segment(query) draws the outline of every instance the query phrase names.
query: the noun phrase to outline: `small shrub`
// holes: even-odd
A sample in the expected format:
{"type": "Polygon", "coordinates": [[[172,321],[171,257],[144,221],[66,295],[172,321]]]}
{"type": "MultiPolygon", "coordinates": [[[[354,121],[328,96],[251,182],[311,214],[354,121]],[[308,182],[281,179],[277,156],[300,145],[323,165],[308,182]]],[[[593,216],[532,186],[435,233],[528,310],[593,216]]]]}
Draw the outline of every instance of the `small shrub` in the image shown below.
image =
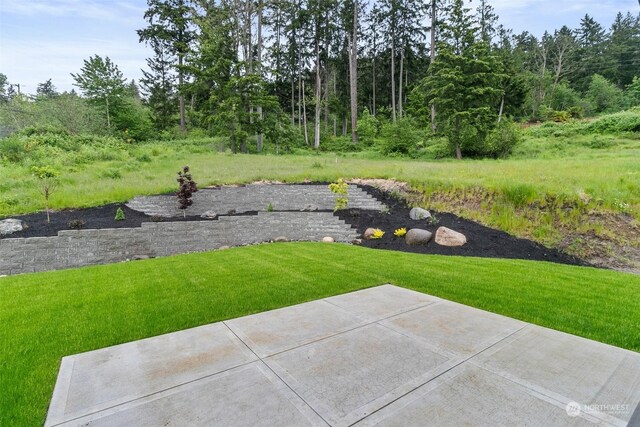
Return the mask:
{"type": "Polygon", "coordinates": [[[507,120],[503,120],[489,133],[486,139],[486,154],[492,157],[499,158],[508,156],[520,140],[520,132],[518,128],[514,123],[507,120]]]}
{"type": "Polygon", "coordinates": [[[323,166],[319,161],[315,161],[311,166],[313,168],[318,169],[322,169],[323,167],[323,166]]]}
{"type": "Polygon", "coordinates": [[[371,238],[374,239],[382,239],[385,233],[383,230],[379,229],[374,229],[374,231],[371,238]]]}
{"type": "Polygon", "coordinates": [[[380,152],[385,155],[412,155],[416,152],[416,148],[420,142],[422,138],[421,132],[416,128],[411,120],[407,118],[403,118],[398,120],[395,124],[391,123],[386,125],[382,128],[382,141],[379,147],[380,152]]]}
{"type": "Polygon", "coordinates": [[[114,220],[117,221],[121,221],[125,220],[125,215],[123,209],[120,207],[119,206],[116,212],[114,220]]]}
{"type": "Polygon", "coordinates": [[[179,171],[177,181],[179,184],[179,191],[176,193],[179,204],[179,209],[183,210],[183,216],[186,217],[186,209],[193,204],[192,197],[193,193],[197,192],[197,184],[193,180],[188,166],[184,166],[182,171],[179,171]]]}
{"type": "Polygon", "coordinates": [[[347,182],[343,178],[339,178],[338,181],[329,185],[329,188],[331,192],[340,196],[336,198],[335,204],[334,211],[335,212],[339,210],[346,209],[348,202],[348,194],[347,190],[348,186],[347,182]]]}
{"type": "Polygon", "coordinates": [[[358,141],[366,146],[370,146],[374,143],[377,136],[380,124],[377,118],[369,113],[369,110],[365,108],[358,122],[357,130],[358,132],[358,141]]]}
{"type": "Polygon", "coordinates": [[[49,166],[44,166],[40,167],[34,166],[32,170],[33,175],[39,180],[39,189],[45,200],[45,205],[48,223],[50,222],[49,201],[51,194],[57,189],[59,181],[58,180],[59,172],[49,166]]]}
{"type": "Polygon", "coordinates": [[[408,230],[404,227],[400,228],[399,228],[394,231],[394,235],[397,237],[402,237],[406,235],[407,231],[408,230]]]}
{"type": "Polygon", "coordinates": [[[274,210],[273,204],[270,202],[267,207],[267,212],[273,212],[274,210]]]}
{"type": "Polygon", "coordinates": [[[79,229],[83,228],[86,224],[87,223],[83,220],[79,219],[74,219],[68,223],[69,228],[72,229],[79,229]]]}
{"type": "Polygon", "coordinates": [[[558,123],[564,123],[570,120],[571,118],[571,114],[567,111],[551,111],[549,115],[550,120],[551,120],[558,123]]]}

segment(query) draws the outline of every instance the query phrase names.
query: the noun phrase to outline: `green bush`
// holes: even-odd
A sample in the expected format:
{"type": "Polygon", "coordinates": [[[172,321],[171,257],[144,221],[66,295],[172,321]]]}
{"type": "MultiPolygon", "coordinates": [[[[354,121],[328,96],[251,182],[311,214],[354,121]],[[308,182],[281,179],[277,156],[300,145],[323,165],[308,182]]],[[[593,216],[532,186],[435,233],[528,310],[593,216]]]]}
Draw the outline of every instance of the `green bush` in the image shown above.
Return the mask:
{"type": "Polygon", "coordinates": [[[362,115],[358,122],[358,139],[360,143],[366,146],[370,146],[374,144],[379,131],[380,124],[377,118],[369,113],[369,110],[365,108],[362,113],[362,115]]]}
{"type": "Polygon", "coordinates": [[[26,159],[29,155],[29,151],[26,145],[26,139],[14,136],[0,140],[0,159],[6,162],[19,163],[26,159]]]}
{"type": "Polygon", "coordinates": [[[594,113],[609,112],[615,112],[624,108],[625,102],[625,97],[623,91],[619,88],[616,85],[600,75],[594,73],[585,97],[592,103],[594,113]]]}
{"type": "Polygon", "coordinates": [[[412,120],[408,118],[400,118],[395,124],[391,123],[384,125],[381,131],[382,140],[378,146],[379,151],[385,155],[415,155],[417,151],[417,147],[423,138],[421,131],[417,129],[412,120]]]}
{"type": "Polygon", "coordinates": [[[332,136],[325,139],[321,142],[320,151],[327,152],[336,152],[340,153],[345,152],[357,152],[362,150],[363,146],[362,144],[353,144],[350,136],[340,136],[332,137],[332,136]]]}
{"type": "Polygon", "coordinates": [[[485,141],[485,152],[487,156],[498,158],[505,157],[510,154],[520,139],[520,131],[517,125],[508,120],[503,120],[489,133],[485,141]]]}
{"type": "Polygon", "coordinates": [[[429,159],[438,159],[450,157],[453,153],[447,139],[443,137],[433,137],[427,139],[423,147],[420,151],[421,157],[429,159]]]}
{"type": "Polygon", "coordinates": [[[636,109],[631,109],[631,110],[603,116],[588,124],[585,129],[587,132],[594,133],[610,133],[617,134],[631,132],[640,132],[640,112],[636,109]]]}

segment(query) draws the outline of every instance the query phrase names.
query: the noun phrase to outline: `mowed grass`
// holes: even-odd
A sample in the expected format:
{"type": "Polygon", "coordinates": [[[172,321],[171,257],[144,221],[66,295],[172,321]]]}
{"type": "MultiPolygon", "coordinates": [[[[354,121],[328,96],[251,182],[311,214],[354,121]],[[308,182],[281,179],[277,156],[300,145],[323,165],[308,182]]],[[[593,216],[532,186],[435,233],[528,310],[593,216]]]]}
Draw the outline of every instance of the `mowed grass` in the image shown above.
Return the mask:
{"type": "Polygon", "coordinates": [[[0,278],[0,340],[2,352],[0,359],[0,425],[37,425],[43,423],[62,357],[126,342],[387,283],[391,283],[537,324],[640,352],[640,276],[595,269],[538,262],[419,255],[375,250],[339,244],[291,243],[263,245],[87,268],[0,278]]]}
{"type": "MultiPolygon", "coordinates": [[[[260,180],[275,180],[287,182],[311,181],[332,181],[340,177],[351,178],[392,178],[410,183],[427,193],[454,189],[479,188],[506,194],[513,190],[520,191],[523,185],[534,190],[533,198],[543,200],[546,195],[559,196],[570,199],[586,198],[614,211],[621,210],[640,217],[640,148],[607,152],[595,157],[593,150],[586,154],[571,157],[497,160],[431,161],[366,158],[367,153],[339,156],[334,154],[277,156],[273,155],[249,155],[218,153],[200,147],[196,153],[164,145],[160,147],[150,144],[135,148],[136,158],[145,158],[144,162],[137,161],[135,157],[68,167],[61,165],[62,173],[60,186],[51,198],[51,206],[55,209],[94,206],[110,202],[123,202],[137,195],[168,192],[176,189],[175,174],[184,164],[191,167],[194,178],[201,186],[230,183],[244,183],[260,180]]],[[[44,201],[27,165],[7,164],[0,167],[0,217],[44,209],[44,201]]]]}

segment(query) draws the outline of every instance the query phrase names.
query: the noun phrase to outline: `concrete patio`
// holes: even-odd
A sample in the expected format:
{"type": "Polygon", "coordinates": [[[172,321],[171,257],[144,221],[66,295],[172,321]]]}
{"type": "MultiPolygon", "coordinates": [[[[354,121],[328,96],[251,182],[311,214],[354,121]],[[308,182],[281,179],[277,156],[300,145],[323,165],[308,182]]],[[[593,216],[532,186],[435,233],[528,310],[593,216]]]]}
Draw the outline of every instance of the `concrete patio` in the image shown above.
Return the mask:
{"type": "Polygon", "coordinates": [[[391,285],[387,285],[67,357],[63,359],[45,425],[150,426],[210,426],[395,425],[578,426],[587,425],[626,426],[640,401],[640,354],[544,328],[391,285]]]}

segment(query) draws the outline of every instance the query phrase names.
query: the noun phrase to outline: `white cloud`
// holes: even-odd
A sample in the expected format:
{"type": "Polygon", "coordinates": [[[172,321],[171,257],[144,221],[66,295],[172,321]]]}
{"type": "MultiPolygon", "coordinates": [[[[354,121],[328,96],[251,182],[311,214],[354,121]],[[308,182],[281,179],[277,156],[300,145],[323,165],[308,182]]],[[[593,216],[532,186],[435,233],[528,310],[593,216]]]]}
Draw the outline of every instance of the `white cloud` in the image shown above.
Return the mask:
{"type": "Polygon", "coordinates": [[[8,15],[37,16],[68,17],[89,18],[104,21],[116,21],[121,22],[124,20],[131,22],[138,22],[143,14],[145,9],[130,3],[122,2],[102,2],[94,0],[2,0],[2,13],[8,15]]]}
{"type": "Polygon", "coordinates": [[[134,43],[124,43],[120,40],[83,39],[75,40],[71,43],[61,43],[57,41],[28,41],[24,40],[12,42],[12,49],[0,49],[0,63],[2,67],[1,72],[5,73],[11,82],[21,83],[26,93],[34,93],[37,84],[50,78],[59,90],[71,90],[73,86],[73,80],[70,73],[77,73],[83,65],[83,60],[95,54],[109,57],[119,68],[127,79],[139,79],[141,75],[140,69],[146,66],[145,59],[150,53],[145,46],[134,43]]]}

